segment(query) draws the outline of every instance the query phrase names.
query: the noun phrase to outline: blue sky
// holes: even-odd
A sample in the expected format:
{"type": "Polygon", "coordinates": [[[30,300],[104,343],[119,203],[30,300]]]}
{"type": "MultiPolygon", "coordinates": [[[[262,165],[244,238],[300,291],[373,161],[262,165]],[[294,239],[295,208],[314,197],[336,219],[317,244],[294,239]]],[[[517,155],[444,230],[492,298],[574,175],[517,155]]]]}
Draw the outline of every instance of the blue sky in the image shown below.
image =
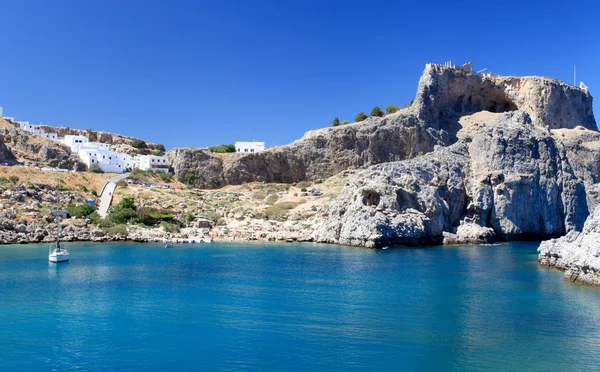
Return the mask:
{"type": "Polygon", "coordinates": [[[5,115],[38,123],[108,131],[139,137],[171,147],[194,147],[259,139],[269,145],[290,143],[309,130],[331,125],[334,116],[351,121],[360,110],[369,113],[375,104],[384,107],[391,102],[402,106],[414,97],[417,82],[426,63],[450,60],[458,64],[473,60],[476,68],[507,75],[542,75],[573,82],[573,64],[577,64],[578,80],[584,80],[593,95],[600,84],[597,69],[600,65],[600,27],[596,26],[600,6],[591,1],[566,2],[540,1],[465,2],[462,6],[457,1],[387,1],[133,1],[0,0],[0,102],[5,115]]]}

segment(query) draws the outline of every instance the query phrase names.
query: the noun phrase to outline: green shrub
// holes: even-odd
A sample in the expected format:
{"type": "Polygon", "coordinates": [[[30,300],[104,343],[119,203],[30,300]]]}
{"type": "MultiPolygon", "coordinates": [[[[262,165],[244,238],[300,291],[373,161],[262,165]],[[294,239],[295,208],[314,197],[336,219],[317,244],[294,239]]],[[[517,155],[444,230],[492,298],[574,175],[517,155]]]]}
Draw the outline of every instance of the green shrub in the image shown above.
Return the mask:
{"type": "Polygon", "coordinates": [[[169,183],[172,181],[173,176],[171,173],[167,173],[162,171],[157,171],[156,170],[155,175],[163,181],[169,183]]]}
{"type": "Polygon", "coordinates": [[[85,192],[88,192],[88,190],[86,186],[82,184],[78,184],[77,187],[81,190],[85,192]]]}
{"type": "Polygon", "coordinates": [[[232,153],[236,152],[236,147],[232,144],[223,144],[221,145],[217,145],[209,147],[209,151],[216,153],[232,153]]]}
{"type": "Polygon", "coordinates": [[[359,122],[363,121],[369,117],[363,112],[359,112],[356,117],[355,116],[354,122],[359,122]]]}
{"type": "Polygon", "coordinates": [[[268,195],[264,192],[260,191],[256,192],[254,192],[252,193],[252,197],[257,200],[264,200],[267,196],[268,195]]]}
{"type": "Polygon", "coordinates": [[[122,188],[126,188],[128,187],[128,183],[124,180],[120,180],[115,184],[118,186],[122,188]]]}
{"type": "Polygon", "coordinates": [[[155,156],[163,156],[163,152],[159,151],[156,151],[152,154],[155,156]]]}
{"type": "Polygon", "coordinates": [[[107,217],[108,221],[114,224],[123,224],[128,222],[137,216],[137,212],[136,207],[132,198],[130,197],[125,197],[117,204],[112,206],[109,213],[107,217]]]}
{"type": "Polygon", "coordinates": [[[400,110],[400,107],[396,105],[392,104],[391,104],[386,107],[386,112],[387,114],[391,114],[396,112],[400,110]]]}
{"type": "Polygon", "coordinates": [[[10,176],[9,179],[11,183],[16,184],[19,182],[19,177],[14,175],[12,176],[10,176]]]}
{"type": "Polygon", "coordinates": [[[0,177],[0,185],[2,185],[6,182],[6,178],[4,177],[0,177]]]}
{"type": "Polygon", "coordinates": [[[123,224],[118,224],[118,225],[107,227],[103,227],[103,229],[107,234],[111,235],[115,235],[119,234],[123,235],[127,235],[127,229],[125,225],[123,224]]]}
{"type": "Polygon", "coordinates": [[[278,195],[274,194],[271,195],[267,197],[266,203],[269,205],[273,205],[279,199],[278,195]]]}
{"type": "Polygon", "coordinates": [[[146,149],[147,147],[147,143],[146,145],[145,141],[138,139],[136,139],[131,142],[131,146],[138,149],[146,149]]]}
{"type": "Polygon", "coordinates": [[[385,116],[383,111],[379,106],[375,106],[372,110],[370,116],[379,117],[385,116]]]}
{"type": "Polygon", "coordinates": [[[88,171],[92,173],[104,173],[101,168],[100,168],[98,164],[94,164],[89,167],[88,171]]]}
{"type": "Polygon", "coordinates": [[[312,182],[310,181],[301,181],[296,184],[296,187],[301,188],[307,188],[311,186],[312,184],[312,182]]]}
{"type": "Polygon", "coordinates": [[[96,225],[101,223],[102,219],[98,213],[99,212],[95,211],[88,215],[87,216],[87,217],[90,221],[92,224],[96,225]]]}
{"type": "Polygon", "coordinates": [[[170,233],[175,231],[177,226],[175,224],[167,222],[162,222],[160,225],[163,229],[165,232],[169,232],[170,233]]]}
{"type": "Polygon", "coordinates": [[[340,125],[340,122],[338,117],[336,117],[333,119],[332,126],[334,126],[335,127],[340,125]]]}
{"type": "Polygon", "coordinates": [[[92,195],[96,197],[98,196],[98,194],[96,190],[94,188],[91,192],[92,195]]]}
{"type": "Polygon", "coordinates": [[[79,205],[71,205],[66,208],[67,211],[70,216],[80,218],[87,217],[91,214],[95,212],[96,212],[96,208],[92,205],[88,204],[81,204],[79,205]]]}
{"type": "Polygon", "coordinates": [[[296,207],[299,203],[287,202],[282,203],[278,203],[270,206],[265,209],[265,213],[270,220],[281,220],[286,218],[288,211],[296,207]]]}
{"type": "Polygon", "coordinates": [[[164,145],[162,144],[156,144],[154,147],[154,149],[163,153],[166,152],[166,149],[164,145]]]}
{"type": "Polygon", "coordinates": [[[348,120],[344,120],[341,124],[342,125],[344,125],[349,124],[348,120]]]}

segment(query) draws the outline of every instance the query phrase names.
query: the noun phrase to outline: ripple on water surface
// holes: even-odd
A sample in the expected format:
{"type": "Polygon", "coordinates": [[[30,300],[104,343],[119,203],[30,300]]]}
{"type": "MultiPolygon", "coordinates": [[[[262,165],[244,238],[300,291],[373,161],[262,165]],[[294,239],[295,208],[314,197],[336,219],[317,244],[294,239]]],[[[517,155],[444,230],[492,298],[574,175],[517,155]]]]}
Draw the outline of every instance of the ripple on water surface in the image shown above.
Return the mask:
{"type": "Polygon", "coordinates": [[[165,250],[160,244],[81,244],[70,245],[72,261],[57,265],[46,262],[47,246],[0,246],[0,370],[198,370],[412,370],[596,370],[600,368],[600,290],[563,282],[561,273],[536,266],[536,243],[517,243],[483,246],[374,250],[312,244],[269,245],[239,244],[187,245],[165,250]]]}

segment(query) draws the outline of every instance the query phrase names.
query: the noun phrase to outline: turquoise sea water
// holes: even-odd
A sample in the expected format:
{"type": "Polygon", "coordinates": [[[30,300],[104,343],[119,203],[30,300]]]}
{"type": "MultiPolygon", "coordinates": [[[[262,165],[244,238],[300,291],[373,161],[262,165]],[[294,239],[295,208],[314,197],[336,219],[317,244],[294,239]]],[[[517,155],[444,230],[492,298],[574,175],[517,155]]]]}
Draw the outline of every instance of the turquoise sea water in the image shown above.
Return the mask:
{"type": "Polygon", "coordinates": [[[89,244],[70,244],[71,262],[57,265],[48,263],[46,245],[0,246],[0,370],[144,370],[286,370],[290,371],[407,370],[507,370],[537,370],[576,371],[600,369],[600,290],[563,282],[562,273],[536,266],[536,243],[514,243],[502,245],[375,250],[308,244],[275,245],[244,244],[182,245],[169,250],[158,244],[89,244]]]}

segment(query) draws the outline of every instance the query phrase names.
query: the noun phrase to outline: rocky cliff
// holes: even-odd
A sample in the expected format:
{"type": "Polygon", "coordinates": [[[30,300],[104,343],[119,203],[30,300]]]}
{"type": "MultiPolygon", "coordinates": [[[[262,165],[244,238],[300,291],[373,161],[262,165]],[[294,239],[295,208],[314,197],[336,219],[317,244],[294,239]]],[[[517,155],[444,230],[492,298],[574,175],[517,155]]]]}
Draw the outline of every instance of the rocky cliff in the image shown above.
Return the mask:
{"type": "Polygon", "coordinates": [[[288,145],[270,149],[257,154],[234,154],[223,156],[196,149],[175,149],[168,153],[174,170],[179,179],[186,180],[195,185],[216,187],[227,184],[237,184],[253,181],[280,182],[295,182],[311,179],[326,178],[348,168],[359,168],[375,164],[410,159],[420,154],[431,152],[435,146],[448,146],[456,142],[458,133],[462,128],[460,117],[482,111],[497,113],[519,110],[527,114],[534,126],[554,128],[574,128],[578,126],[596,131],[596,125],[592,111],[592,97],[585,91],[553,79],[538,77],[501,77],[467,72],[430,63],[426,68],[420,80],[414,102],[411,106],[396,113],[382,118],[371,117],[362,122],[333,128],[326,128],[308,132],[299,140],[288,145]]]}
{"type": "Polygon", "coordinates": [[[585,224],[582,232],[572,231],[560,238],[542,242],[538,250],[539,255],[538,262],[542,265],[559,269],[565,271],[565,278],[571,281],[591,285],[600,286],[600,207],[598,207],[588,219],[585,224]]]}
{"type": "Polygon", "coordinates": [[[377,165],[358,173],[351,178],[336,201],[331,206],[329,218],[318,227],[314,236],[317,241],[372,247],[400,244],[488,242],[494,239],[536,238],[563,234],[568,231],[580,230],[588,213],[588,207],[584,183],[578,179],[570,164],[566,147],[547,129],[534,125],[529,115],[521,110],[497,115],[472,137],[445,148],[439,148],[430,154],[410,160],[377,165]]]}
{"type": "Polygon", "coordinates": [[[4,119],[0,118],[0,135],[3,140],[3,145],[7,148],[3,151],[0,147],[0,151],[10,158],[8,161],[12,163],[18,160],[22,162],[33,162],[57,168],[76,170],[86,170],[86,165],[82,163],[76,154],[72,154],[69,147],[59,143],[51,141],[47,139],[22,130],[4,119]]]}

